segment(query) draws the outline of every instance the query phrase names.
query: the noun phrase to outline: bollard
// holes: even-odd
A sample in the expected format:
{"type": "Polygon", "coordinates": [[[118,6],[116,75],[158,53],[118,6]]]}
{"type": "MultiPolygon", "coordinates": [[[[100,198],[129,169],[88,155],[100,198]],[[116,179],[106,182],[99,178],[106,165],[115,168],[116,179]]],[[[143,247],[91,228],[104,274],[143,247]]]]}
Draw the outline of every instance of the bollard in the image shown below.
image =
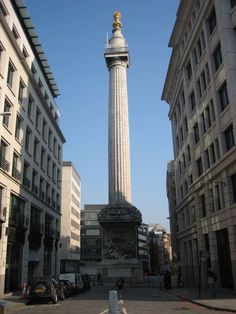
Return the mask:
{"type": "Polygon", "coordinates": [[[7,302],[3,300],[0,300],[0,314],[5,314],[6,312],[6,304],[7,302]]]}
{"type": "Polygon", "coordinates": [[[110,290],[109,293],[109,314],[118,314],[118,302],[117,291],[115,290],[110,290]]]}

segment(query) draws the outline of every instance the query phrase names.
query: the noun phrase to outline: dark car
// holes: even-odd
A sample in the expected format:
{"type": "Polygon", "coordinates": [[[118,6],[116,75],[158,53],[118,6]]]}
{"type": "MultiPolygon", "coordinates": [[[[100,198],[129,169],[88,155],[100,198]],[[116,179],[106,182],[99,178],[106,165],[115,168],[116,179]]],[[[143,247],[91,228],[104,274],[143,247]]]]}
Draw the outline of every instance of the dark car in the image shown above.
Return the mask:
{"type": "Polygon", "coordinates": [[[59,281],[63,286],[65,297],[69,297],[75,295],[76,291],[75,292],[75,287],[73,285],[69,280],[66,280],[62,279],[64,280],[59,280],[59,281]]]}
{"type": "Polygon", "coordinates": [[[54,278],[47,276],[49,277],[44,276],[46,277],[37,278],[32,281],[29,287],[28,294],[28,303],[32,303],[38,301],[52,301],[53,303],[57,303],[58,299],[64,300],[65,296],[62,284],[54,278]]]}

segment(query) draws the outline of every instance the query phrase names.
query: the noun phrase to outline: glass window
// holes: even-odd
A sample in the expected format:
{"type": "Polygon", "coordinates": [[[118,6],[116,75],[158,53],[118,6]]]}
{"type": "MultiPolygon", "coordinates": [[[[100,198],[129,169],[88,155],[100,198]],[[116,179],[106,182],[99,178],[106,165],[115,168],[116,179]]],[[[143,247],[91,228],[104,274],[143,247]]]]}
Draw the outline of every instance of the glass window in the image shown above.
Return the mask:
{"type": "Polygon", "coordinates": [[[225,81],[220,88],[218,92],[219,94],[220,102],[221,110],[222,112],[229,103],[229,101],[227,89],[227,84],[225,81]]]}
{"type": "Polygon", "coordinates": [[[199,129],[198,123],[195,123],[194,128],[193,126],[194,134],[195,143],[196,145],[199,141],[200,140],[199,129]]]}
{"type": "Polygon", "coordinates": [[[191,79],[192,75],[192,71],[191,62],[189,61],[187,65],[187,69],[186,67],[187,71],[187,75],[189,80],[191,79]]]}
{"type": "Polygon", "coordinates": [[[196,103],[194,91],[193,90],[190,96],[190,100],[192,112],[196,107],[196,103]]]}
{"type": "Polygon", "coordinates": [[[211,160],[213,165],[216,161],[216,157],[214,143],[212,143],[209,148],[210,150],[211,160]]]}
{"type": "MultiPolygon", "coordinates": [[[[9,127],[9,121],[10,123],[9,115],[3,115],[2,122],[2,124],[6,126],[8,129],[9,127]]],[[[9,114],[11,110],[11,106],[8,100],[6,99],[5,98],[4,109],[4,113],[9,112],[9,114]]]]}
{"type": "Polygon", "coordinates": [[[15,138],[18,140],[20,140],[21,124],[22,120],[20,116],[18,114],[16,118],[15,134],[15,138]]]}
{"type": "Polygon", "coordinates": [[[206,217],[207,213],[206,212],[206,201],[204,193],[202,196],[201,194],[201,200],[202,212],[202,216],[205,217],[206,217]]]}
{"type": "Polygon", "coordinates": [[[235,144],[233,130],[233,125],[231,125],[224,131],[225,141],[226,147],[226,151],[230,150],[235,144]]]}
{"type": "Polygon", "coordinates": [[[200,156],[200,158],[196,160],[198,175],[198,176],[202,175],[203,171],[202,159],[200,156]]]}
{"type": "Polygon", "coordinates": [[[213,8],[209,17],[208,20],[209,31],[210,35],[212,34],[217,24],[215,9],[216,8],[213,8]]]}
{"type": "Polygon", "coordinates": [[[213,53],[214,64],[215,66],[215,70],[216,72],[222,63],[223,62],[221,50],[221,44],[219,43],[216,47],[213,53]]]}
{"type": "Polygon", "coordinates": [[[18,100],[22,105],[23,101],[25,87],[24,83],[20,80],[18,94],[18,100]]]}
{"type": "Polygon", "coordinates": [[[25,141],[25,150],[29,152],[30,150],[30,146],[32,132],[31,131],[27,126],[26,130],[25,141]]]}
{"type": "Polygon", "coordinates": [[[15,68],[11,62],[9,60],[8,70],[7,79],[7,83],[11,88],[13,87],[13,83],[15,68]]]}
{"type": "Polygon", "coordinates": [[[28,105],[27,113],[29,117],[32,117],[32,113],[34,101],[33,97],[29,94],[28,105]]]}
{"type": "Polygon", "coordinates": [[[232,175],[231,178],[232,185],[233,199],[233,203],[236,203],[236,173],[232,175]]]}

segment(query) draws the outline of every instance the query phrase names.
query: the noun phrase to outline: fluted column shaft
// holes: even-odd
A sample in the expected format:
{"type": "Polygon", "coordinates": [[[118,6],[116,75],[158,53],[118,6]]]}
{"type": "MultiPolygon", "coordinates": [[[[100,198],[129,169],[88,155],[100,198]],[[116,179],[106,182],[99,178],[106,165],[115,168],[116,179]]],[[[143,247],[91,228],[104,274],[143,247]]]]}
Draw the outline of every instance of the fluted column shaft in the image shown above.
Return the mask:
{"type": "Polygon", "coordinates": [[[127,81],[126,75],[127,63],[118,58],[114,58],[109,66],[109,142],[108,146],[109,152],[109,204],[114,204],[131,203],[131,189],[130,166],[130,152],[129,133],[128,110],[127,81]]]}

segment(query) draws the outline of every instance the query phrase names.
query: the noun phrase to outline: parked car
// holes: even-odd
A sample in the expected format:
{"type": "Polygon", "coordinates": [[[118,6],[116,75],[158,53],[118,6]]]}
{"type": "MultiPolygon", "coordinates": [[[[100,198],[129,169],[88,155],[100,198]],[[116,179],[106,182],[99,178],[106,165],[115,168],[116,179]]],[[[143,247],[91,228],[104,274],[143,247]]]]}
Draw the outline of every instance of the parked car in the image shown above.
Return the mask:
{"type": "Polygon", "coordinates": [[[65,297],[69,297],[75,295],[76,291],[75,288],[72,283],[68,280],[59,280],[59,281],[63,286],[65,297]]]}
{"type": "Polygon", "coordinates": [[[63,273],[59,275],[59,280],[66,280],[70,281],[75,289],[75,292],[78,293],[82,293],[84,290],[83,281],[81,275],[77,273],[63,273]]]}
{"type": "Polygon", "coordinates": [[[63,286],[63,284],[61,283],[53,277],[48,276],[44,276],[46,277],[37,278],[32,281],[29,287],[28,292],[28,303],[32,303],[38,301],[52,301],[53,303],[57,303],[58,299],[64,300],[65,296],[63,286]]]}

